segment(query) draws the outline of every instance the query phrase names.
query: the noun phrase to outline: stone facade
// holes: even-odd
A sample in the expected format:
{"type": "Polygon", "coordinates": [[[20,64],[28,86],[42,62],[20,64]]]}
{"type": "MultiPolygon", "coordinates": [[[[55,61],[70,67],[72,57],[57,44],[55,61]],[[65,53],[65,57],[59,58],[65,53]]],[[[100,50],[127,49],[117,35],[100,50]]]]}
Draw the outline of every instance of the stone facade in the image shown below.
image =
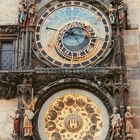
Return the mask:
{"type": "Polygon", "coordinates": [[[130,101],[129,99],[130,104],[133,108],[133,111],[137,114],[134,120],[134,132],[135,140],[136,140],[140,139],[139,131],[140,129],[140,96],[140,92],[139,88],[140,82],[140,68],[139,70],[140,65],[140,61],[139,56],[140,56],[139,51],[140,51],[139,46],[139,33],[137,29],[135,30],[131,30],[125,31],[124,35],[125,43],[125,51],[126,57],[127,71],[127,75],[130,91],[130,101]]]}
{"type": "Polygon", "coordinates": [[[0,0],[0,14],[1,12],[0,17],[0,25],[16,25],[17,23],[18,12],[18,8],[17,8],[19,4],[19,0],[13,0],[15,1],[11,0],[4,0],[6,1],[0,0]]]}
{"type": "Polygon", "coordinates": [[[10,100],[6,101],[8,100],[0,100],[0,125],[1,123],[0,128],[0,140],[12,140],[13,138],[11,136],[13,129],[13,122],[12,118],[9,117],[11,116],[9,115],[14,116],[14,112],[17,108],[17,99],[14,99],[10,100]]]}
{"type": "MultiPolygon", "coordinates": [[[[139,140],[140,138],[140,133],[139,135],[140,129],[140,92],[139,88],[140,84],[140,37],[140,18],[139,20],[140,15],[139,11],[140,7],[140,1],[138,0],[129,0],[125,0],[128,6],[128,24],[131,28],[128,30],[124,31],[123,36],[124,34],[124,42],[125,54],[127,70],[127,78],[129,85],[129,90],[130,94],[129,95],[129,103],[132,107],[133,108],[133,112],[136,113],[136,117],[134,119],[134,130],[133,132],[134,140],[139,140]]],[[[3,100],[3,98],[0,102],[0,140],[12,140],[12,138],[10,135],[12,132],[12,120],[9,116],[14,114],[14,112],[17,107],[17,99],[7,100],[3,100]]],[[[0,6],[0,13],[2,13],[0,16],[0,25],[15,25],[17,24],[18,10],[18,6],[19,0],[5,0],[7,1],[0,0],[1,5],[0,6]]],[[[38,10],[43,6],[49,1],[42,0],[42,3],[38,3],[37,8],[38,10]]]]}
{"type": "Polygon", "coordinates": [[[124,41],[125,51],[127,70],[127,76],[129,85],[130,93],[130,105],[132,105],[133,109],[133,110],[136,114],[136,116],[134,120],[134,138],[135,140],[139,140],[140,138],[140,133],[139,135],[140,129],[140,86],[140,47],[140,33],[139,29],[140,25],[139,12],[140,6],[140,2],[139,0],[135,0],[132,2],[131,0],[127,0],[128,8],[128,20],[131,28],[133,28],[134,29],[126,30],[124,33],[124,41]]]}

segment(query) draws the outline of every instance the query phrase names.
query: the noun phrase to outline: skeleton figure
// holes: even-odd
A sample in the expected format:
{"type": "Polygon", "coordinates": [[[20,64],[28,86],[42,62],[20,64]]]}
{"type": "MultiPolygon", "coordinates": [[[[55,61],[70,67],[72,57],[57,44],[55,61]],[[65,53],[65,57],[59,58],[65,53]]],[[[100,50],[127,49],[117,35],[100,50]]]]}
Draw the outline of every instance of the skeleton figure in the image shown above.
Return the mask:
{"type": "Polygon", "coordinates": [[[34,25],[36,18],[36,11],[35,13],[36,9],[35,11],[35,5],[33,4],[31,4],[29,8],[28,15],[28,21],[30,26],[34,25]]]}
{"type": "Polygon", "coordinates": [[[24,107],[25,111],[24,116],[23,126],[24,130],[24,136],[32,136],[33,135],[32,130],[32,120],[34,116],[33,110],[34,112],[35,108],[35,105],[37,101],[37,98],[33,99],[28,105],[25,100],[22,98],[22,100],[24,107]]]}

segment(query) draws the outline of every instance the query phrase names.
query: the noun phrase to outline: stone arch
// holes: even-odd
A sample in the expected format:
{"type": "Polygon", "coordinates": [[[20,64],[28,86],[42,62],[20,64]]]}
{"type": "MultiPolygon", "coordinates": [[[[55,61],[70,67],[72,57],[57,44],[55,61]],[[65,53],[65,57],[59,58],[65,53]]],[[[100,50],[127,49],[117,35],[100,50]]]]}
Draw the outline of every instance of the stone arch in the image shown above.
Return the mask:
{"type": "Polygon", "coordinates": [[[116,89],[115,92],[114,96],[115,100],[115,105],[118,109],[119,111],[120,109],[120,107],[121,103],[120,105],[121,99],[120,93],[119,89],[116,89]]]}
{"type": "Polygon", "coordinates": [[[125,112],[126,110],[126,108],[129,103],[129,97],[128,99],[129,95],[129,90],[125,88],[123,91],[122,98],[123,96],[123,101],[125,112]]]}

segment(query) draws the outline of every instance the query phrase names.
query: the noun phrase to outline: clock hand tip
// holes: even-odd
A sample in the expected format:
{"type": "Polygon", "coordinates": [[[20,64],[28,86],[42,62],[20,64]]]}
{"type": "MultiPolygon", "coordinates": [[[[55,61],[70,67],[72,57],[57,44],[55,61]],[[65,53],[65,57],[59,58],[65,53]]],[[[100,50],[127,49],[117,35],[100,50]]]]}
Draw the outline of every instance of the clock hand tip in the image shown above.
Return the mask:
{"type": "Polygon", "coordinates": [[[55,30],[53,31],[58,31],[58,29],[53,28],[46,26],[46,29],[55,30]]]}

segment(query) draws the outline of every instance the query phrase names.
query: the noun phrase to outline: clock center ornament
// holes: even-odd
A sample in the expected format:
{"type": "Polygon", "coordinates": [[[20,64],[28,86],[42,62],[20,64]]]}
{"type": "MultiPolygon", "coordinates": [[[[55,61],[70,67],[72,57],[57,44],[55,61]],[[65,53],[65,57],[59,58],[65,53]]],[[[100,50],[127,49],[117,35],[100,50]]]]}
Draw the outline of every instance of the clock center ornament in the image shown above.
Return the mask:
{"type": "Polygon", "coordinates": [[[88,91],[80,89],[63,89],[65,90],[59,91],[47,99],[43,105],[42,106],[39,115],[38,122],[39,134],[42,140],[91,140],[95,139],[96,140],[104,140],[106,137],[108,133],[109,127],[109,115],[106,108],[100,99],[88,91]],[[73,93],[69,93],[73,90],[75,92],[73,93]]]}
{"type": "Polygon", "coordinates": [[[53,135],[55,134],[54,133],[58,135],[61,140],[67,139],[80,140],[93,140],[93,135],[94,137],[94,138],[99,139],[100,135],[101,135],[103,122],[103,118],[101,114],[100,108],[94,102],[90,102],[88,98],[84,96],[80,95],[72,94],[74,95],[67,95],[58,99],[51,105],[50,106],[46,113],[45,118],[45,125],[46,123],[45,131],[48,137],[48,140],[52,140],[54,136],[55,139],[57,137],[53,135]],[[87,136],[90,136],[90,139],[86,139],[87,136]]]}
{"type": "Polygon", "coordinates": [[[62,2],[50,8],[44,12],[37,23],[35,36],[36,42],[37,47],[39,52],[43,58],[42,61],[47,64],[62,67],[84,67],[90,65],[95,65],[102,61],[109,53],[111,50],[111,27],[109,19],[105,15],[102,11],[98,9],[94,6],[83,2],[77,1],[65,1],[67,2],[62,2]]]}
{"type": "Polygon", "coordinates": [[[79,129],[81,129],[83,125],[83,121],[81,116],[78,114],[74,113],[70,113],[65,119],[64,121],[64,125],[67,131],[68,131],[72,133],[76,133],[77,132],[81,130],[79,129]]]}

